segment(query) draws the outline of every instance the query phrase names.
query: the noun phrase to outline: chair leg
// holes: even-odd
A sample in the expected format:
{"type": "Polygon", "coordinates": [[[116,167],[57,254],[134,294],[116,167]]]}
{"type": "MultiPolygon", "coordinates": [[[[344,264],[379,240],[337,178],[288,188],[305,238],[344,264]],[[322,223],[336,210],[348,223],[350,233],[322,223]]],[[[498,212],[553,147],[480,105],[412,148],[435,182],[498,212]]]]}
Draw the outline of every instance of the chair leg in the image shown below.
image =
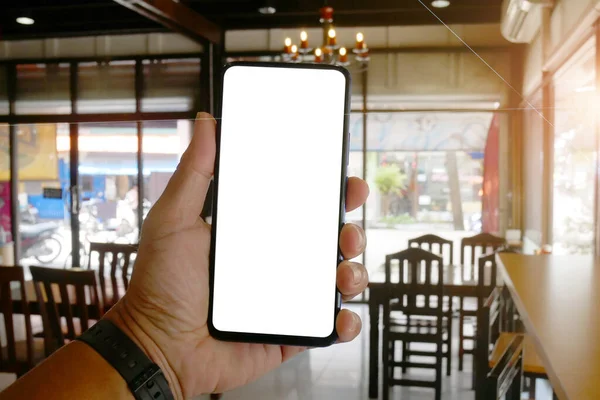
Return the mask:
{"type": "MultiPolygon", "coordinates": [[[[405,341],[403,341],[402,344],[402,361],[405,363],[409,360],[408,354],[407,354],[410,350],[410,343],[405,341]]],[[[406,364],[403,364],[401,370],[403,374],[407,372],[407,369],[405,365],[406,364]]]]}
{"type": "Polygon", "coordinates": [[[522,373],[520,373],[515,376],[509,392],[506,397],[506,400],[521,400],[522,384],[523,377],[522,373]]]}
{"type": "Polygon", "coordinates": [[[532,400],[536,398],[536,378],[532,377],[528,379],[529,381],[529,399],[532,400]]]}
{"type": "Polygon", "coordinates": [[[438,344],[438,348],[436,358],[436,371],[435,394],[435,400],[441,400],[442,384],[442,369],[443,355],[442,353],[443,343],[441,340],[438,344]]]}
{"type": "Polygon", "coordinates": [[[448,319],[447,336],[448,334],[447,343],[447,356],[446,371],[446,375],[449,376],[451,375],[452,361],[452,354],[453,356],[452,347],[452,330],[453,332],[452,325],[452,314],[451,309],[449,312],[448,319]]]}
{"type": "Polygon", "coordinates": [[[458,363],[458,370],[463,371],[464,344],[464,317],[463,312],[464,300],[462,297],[460,301],[459,320],[459,334],[458,336],[459,340],[458,363]]]}

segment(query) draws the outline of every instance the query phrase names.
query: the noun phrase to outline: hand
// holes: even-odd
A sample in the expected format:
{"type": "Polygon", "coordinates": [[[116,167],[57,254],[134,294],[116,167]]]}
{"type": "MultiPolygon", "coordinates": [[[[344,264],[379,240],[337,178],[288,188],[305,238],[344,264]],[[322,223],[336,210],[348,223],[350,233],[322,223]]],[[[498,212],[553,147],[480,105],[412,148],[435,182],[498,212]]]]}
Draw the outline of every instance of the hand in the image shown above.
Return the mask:
{"type": "MultiPolygon", "coordinates": [[[[129,289],[124,297],[106,316],[132,337],[162,369],[176,398],[187,398],[205,393],[222,392],[233,389],[256,379],[306,349],[301,347],[222,342],[210,337],[207,327],[209,288],[209,272],[210,226],[198,217],[203,207],[204,199],[212,176],[215,156],[215,121],[209,114],[197,114],[193,138],[180,163],[163,194],[151,210],[144,224],[139,251],[129,289]]],[[[340,247],[345,258],[337,270],[337,285],[345,301],[363,292],[368,282],[368,274],[363,265],[348,261],[364,252],[366,241],[363,229],[347,223],[340,234],[340,247]]],[[[361,319],[350,310],[341,310],[335,322],[340,342],[352,341],[361,331],[361,319]]],[[[348,182],[346,208],[351,211],[364,203],[368,195],[368,186],[362,179],[350,178],[348,182]]]]}

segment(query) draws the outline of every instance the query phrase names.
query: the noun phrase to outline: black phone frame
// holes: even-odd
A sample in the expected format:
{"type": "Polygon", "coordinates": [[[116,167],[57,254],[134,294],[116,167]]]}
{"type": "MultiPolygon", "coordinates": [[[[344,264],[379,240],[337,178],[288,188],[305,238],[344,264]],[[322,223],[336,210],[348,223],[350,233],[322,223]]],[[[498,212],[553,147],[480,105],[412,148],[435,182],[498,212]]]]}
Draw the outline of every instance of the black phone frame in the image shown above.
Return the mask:
{"type": "MultiPolygon", "coordinates": [[[[216,237],[217,233],[218,213],[218,187],[221,133],[221,124],[219,121],[216,132],[216,153],[214,169],[212,220],[211,234],[209,282],[209,308],[207,324],[210,335],[218,340],[227,341],[282,345],[317,347],[325,347],[335,343],[338,337],[335,320],[341,308],[341,295],[337,288],[333,288],[336,292],[333,327],[331,334],[325,337],[313,337],[222,331],[217,329],[213,323],[213,299],[216,237]]],[[[341,66],[328,64],[322,64],[239,61],[228,63],[224,66],[221,78],[224,87],[225,74],[229,69],[237,66],[254,67],[286,68],[337,70],[343,74],[346,80],[343,130],[342,161],[340,183],[340,191],[339,224],[338,238],[344,224],[345,218],[345,206],[347,179],[347,170],[349,158],[349,122],[351,87],[351,74],[347,69],[341,66]]],[[[336,268],[343,259],[342,252],[338,245],[336,268]]],[[[223,89],[219,101],[220,105],[218,109],[220,114],[223,106],[223,89]]],[[[221,114],[216,119],[220,121],[221,114]]]]}

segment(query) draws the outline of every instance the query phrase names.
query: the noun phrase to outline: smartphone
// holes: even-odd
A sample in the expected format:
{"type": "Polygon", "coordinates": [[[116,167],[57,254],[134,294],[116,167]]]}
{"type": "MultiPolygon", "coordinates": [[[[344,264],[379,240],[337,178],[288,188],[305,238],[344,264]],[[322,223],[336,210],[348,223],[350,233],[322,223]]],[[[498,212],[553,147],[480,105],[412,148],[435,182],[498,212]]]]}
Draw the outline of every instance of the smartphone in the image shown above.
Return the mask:
{"type": "Polygon", "coordinates": [[[219,340],[305,346],[327,346],[336,341],[335,320],[341,305],[341,297],[336,288],[336,269],[342,258],[338,243],[345,212],[346,175],[349,143],[348,122],[351,78],[346,68],[330,65],[238,62],[227,65],[223,75],[221,117],[217,125],[217,151],[214,176],[211,252],[210,257],[210,298],[208,324],[211,335],[219,340]]]}

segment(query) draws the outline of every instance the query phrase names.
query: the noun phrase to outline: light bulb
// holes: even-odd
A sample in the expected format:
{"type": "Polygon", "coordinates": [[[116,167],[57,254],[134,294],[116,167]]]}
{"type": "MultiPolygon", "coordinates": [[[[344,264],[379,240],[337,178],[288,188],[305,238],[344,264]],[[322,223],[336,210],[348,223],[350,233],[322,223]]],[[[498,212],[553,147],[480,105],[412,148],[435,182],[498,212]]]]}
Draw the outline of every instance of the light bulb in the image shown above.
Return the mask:
{"type": "Polygon", "coordinates": [[[292,42],[291,38],[287,37],[289,38],[286,38],[284,42],[286,47],[287,47],[291,46],[292,42]]]}
{"type": "Polygon", "coordinates": [[[356,41],[359,42],[363,42],[364,38],[364,35],[360,32],[359,31],[356,35],[356,41]]]}
{"type": "Polygon", "coordinates": [[[307,41],[308,37],[308,36],[306,31],[302,31],[300,35],[301,41],[307,41]]]}
{"type": "Polygon", "coordinates": [[[298,50],[297,45],[292,45],[291,48],[292,53],[296,53],[298,50]]]}
{"type": "Polygon", "coordinates": [[[17,19],[16,17],[16,22],[23,25],[33,25],[35,21],[31,18],[29,17],[18,17],[17,19]]]}
{"type": "Polygon", "coordinates": [[[445,8],[451,5],[449,0],[435,0],[431,2],[431,5],[436,8],[445,8]]]}
{"type": "Polygon", "coordinates": [[[341,56],[345,56],[347,52],[346,48],[345,47],[341,47],[339,51],[339,53],[341,56]]]}
{"type": "Polygon", "coordinates": [[[336,36],[336,32],[333,28],[328,31],[328,36],[331,38],[335,38],[336,36]]]}
{"type": "Polygon", "coordinates": [[[318,49],[315,49],[315,56],[319,57],[322,56],[322,50],[320,48],[316,48],[318,49]]]}

